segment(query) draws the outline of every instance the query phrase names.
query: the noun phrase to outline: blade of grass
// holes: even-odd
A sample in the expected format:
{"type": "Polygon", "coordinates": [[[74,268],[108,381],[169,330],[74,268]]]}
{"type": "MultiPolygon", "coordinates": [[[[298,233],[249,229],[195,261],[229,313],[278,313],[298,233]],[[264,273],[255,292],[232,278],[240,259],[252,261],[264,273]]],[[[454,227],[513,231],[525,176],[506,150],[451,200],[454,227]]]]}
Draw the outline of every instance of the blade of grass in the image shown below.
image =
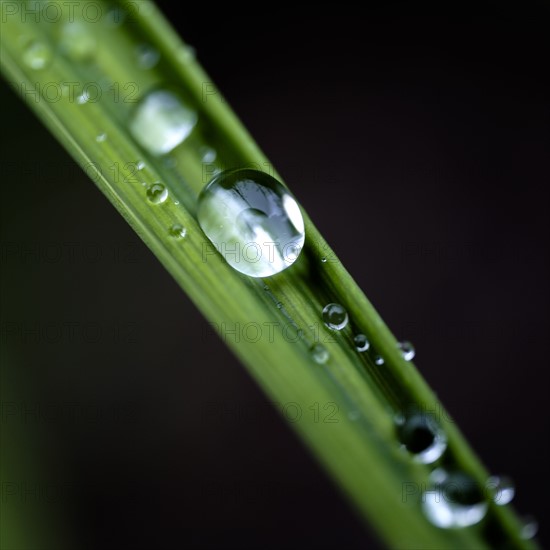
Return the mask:
{"type": "MultiPolygon", "coordinates": [[[[247,167],[262,169],[281,179],[250,137],[182,41],[151,2],[130,3],[116,7],[100,1],[102,14],[126,14],[126,21],[118,25],[114,16],[91,22],[76,10],[74,21],[63,2],[57,3],[64,16],[56,22],[22,18],[20,13],[2,15],[1,64],[3,73],[90,176],[192,299],[273,400],[288,403],[335,403],[340,413],[339,423],[297,423],[293,425],[364,516],[391,547],[482,548],[507,543],[512,547],[531,548],[535,543],[520,538],[520,522],[510,508],[490,504],[487,517],[481,524],[467,529],[441,530],[427,521],[420,507],[421,487],[426,486],[432,467],[414,462],[399,446],[393,421],[395,414],[415,405],[419,410],[437,410],[449,418],[414,366],[404,360],[394,337],[306,215],[306,245],[299,261],[290,269],[264,281],[241,276],[211,249],[195,218],[197,195],[217,168],[247,167]],[[155,87],[176,89],[199,115],[199,125],[186,141],[169,154],[159,158],[141,149],[127,127],[137,102],[155,87]],[[351,324],[337,335],[325,327],[320,313],[327,302],[341,303],[350,314],[351,324]],[[145,70],[136,60],[136,48],[145,43],[160,54],[159,64],[145,70]],[[169,200],[155,206],[146,199],[147,185],[160,181],[169,189],[169,200]],[[270,332],[270,339],[229,338],[231,330],[239,332],[251,323],[270,332]],[[353,334],[361,332],[368,337],[374,353],[358,354],[353,344],[353,334]],[[331,357],[322,365],[312,359],[312,346],[321,345],[331,357]],[[177,240],[169,232],[176,222],[187,230],[186,238],[177,240]],[[203,161],[205,148],[216,152],[216,161],[203,161]],[[419,490],[404,498],[404,484],[411,484],[419,490]],[[373,361],[376,353],[385,359],[382,368],[373,361]],[[41,52],[42,60],[33,64],[32,52],[41,52]],[[76,27],[78,41],[69,40],[76,27]],[[93,99],[84,93],[99,90],[93,99]],[[77,48],[90,45],[84,53],[77,48]]],[[[444,425],[448,446],[444,459],[445,467],[467,472],[483,487],[488,474],[452,421],[444,425]]]]}

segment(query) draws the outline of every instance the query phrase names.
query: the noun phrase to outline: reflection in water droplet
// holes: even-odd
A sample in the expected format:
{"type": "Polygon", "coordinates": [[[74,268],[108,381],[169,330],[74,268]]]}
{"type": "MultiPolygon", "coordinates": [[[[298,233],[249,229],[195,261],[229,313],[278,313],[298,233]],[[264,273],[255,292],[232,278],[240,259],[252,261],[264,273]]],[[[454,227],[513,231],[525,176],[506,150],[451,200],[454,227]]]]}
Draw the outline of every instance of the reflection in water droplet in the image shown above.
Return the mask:
{"type": "Polygon", "coordinates": [[[347,326],[349,318],[347,312],[344,307],[339,304],[331,303],[326,305],[323,309],[322,313],[323,321],[327,327],[333,330],[341,330],[347,326]]]}
{"type": "Polygon", "coordinates": [[[520,535],[523,539],[527,540],[531,539],[535,537],[538,531],[538,523],[536,519],[532,516],[527,516],[523,518],[523,525],[521,529],[520,535]]]}
{"type": "Polygon", "coordinates": [[[203,231],[231,267],[240,272],[253,277],[268,277],[282,271],[294,263],[299,256],[305,240],[304,224],[302,215],[296,201],[284,186],[271,176],[263,172],[247,169],[225,171],[214,177],[206,187],[201,191],[198,202],[198,220],[203,231]]]}
{"type": "Polygon", "coordinates": [[[107,135],[106,133],[102,133],[96,136],[96,141],[99,142],[103,142],[107,140],[107,135]]]}
{"type": "Polygon", "coordinates": [[[316,344],[312,346],[310,352],[312,357],[315,362],[319,364],[325,364],[328,360],[330,356],[329,352],[325,347],[320,344],[316,344]]]}
{"type": "Polygon", "coordinates": [[[354,338],[354,343],[358,352],[364,352],[368,350],[370,346],[370,344],[367,338],[364,334],[357,334],[354,338]]]}
{"type": "Polygon", "coordinates": [[[515,487],[513,482],[508,476],[491,476],[487,481],[487,485],[493,492],[493,500],[496,505],[505,505],[511,502],[515,495],[515,487]]]}
{"type": "Polygon", "coordinates": [[[143,170],[145,167],[146,166],[144,162],[142,161],[138,161],[136,165],[137,170],[143,170]]]}
{"type": "Polygon", "coordinates": [[[147,197],[149,201],[155,204],[159,204],[164,202],[168,196],[168,191],[164,185],[160,183],[155,183],[150,186],[147,190],[147,197]]]}
{"type": "Polygon", "coordinates": [[[152,46],[148,44],[141,44],[136,47],[136,55],[138,67],[145,70],[148,70],[154,67],[158,62],[160,58],[160,53],[152,46]]]}
{"type": "Polygon", "coordinates": [[[61,32],[60,45],[61,51],[73,61],[84,62],[92,59],[96,51],[96,40],[93,34],[89,32],[88,27],[83,21],[73,20],[64,25],[61,32]]]}
{"type": "Polygon", "coordinates": [[[374,358],[374,361],[376,365],[380,365],[379,366],[384,364],[384,360],[382,356],[378,355],[377,354],[374,358]]]}
{"type": "Polygon", "coordinates": [[[407,341],[402,341],[397,344],[399,349],[400,349],[403,357],[406,361],[410,361],[414,358],[415,354],[415,349],[411,342],[407,341]]]}
{"type": "Polygon", "coordinates": [[[398,438],[401,443],[413,456],[415,461],[424,464],[430,464],[441,458],[447,447],[447,439],[443,431],[432,415],[424,412],[418,412],[405,415],[400,415],[396,420],[398,438]]]}
{"type": "Polygon", "coordinates": [[[437,469],[431,476],[433,487],[422,495],[422,508],[425,515],[432,524],[440,528],[464,528],[478,523],[485,517],[488,507],[487,502],[483,500],[483,494],[478,485],[471,477],[461,472],[449,473],[437,469]]]}
{"type": "Polygon", "coordinates": [[[171,151],[185,140],[190,135],[198,120],[197,112],[184,103],[183,99],[166,90],[155,90],[143,98],[138,104],[129,123],[130,132],[139,144],[150,153],[156,155],[162,155],[171,151]]]}
{"type": "Polygon", "coordinates": [[[176,224],[172,225],[169,231],[170,235],[176,238],[180,239],[185,237],[187,232],[184,226],[180,224],[176,224]]]}
{"type": "Polygon", "coordinates": [[[41,70],[48,66],[52,60],[53,55],[51,49],[47,43],[38,41],[33,41],[27,46],[23,55],[23,60],[26,65],[35,70],[41,70]]]}

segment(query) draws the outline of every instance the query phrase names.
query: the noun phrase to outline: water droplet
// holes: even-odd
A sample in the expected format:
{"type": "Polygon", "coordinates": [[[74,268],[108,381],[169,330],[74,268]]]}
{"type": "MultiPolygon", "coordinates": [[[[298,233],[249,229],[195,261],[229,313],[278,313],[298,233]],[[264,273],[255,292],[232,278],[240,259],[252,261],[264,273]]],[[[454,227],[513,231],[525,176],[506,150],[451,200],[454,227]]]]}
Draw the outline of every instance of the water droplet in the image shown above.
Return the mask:
{"type": "Polygon", "coordinates": [[[196,56],[196,51],[194,47],[189,45],[184,45],[178,50],[177,55],[177,57],[184,63],[192,61],[196,56]]]}
{"type": "Polygon", "coordinates": [[[23,62],[32,69],[37,70],[43,69],[49,65],[53,56],[51,48],[46,42],[34,41],[27,46],[23,55],[23,62]]]}
{"type": "Polygon", "coordinates": [[[413,455],[415,461],[424,464],[430,464],[441,458],[447,447],[447,440],[445,434],[436,421],[433,415],[421,412],[417,412],[406,415],[400,415],[396,420],[398,438],[405,449],[413,455]]]}
{"type": "Polygon", "coordinates": [[[523,539],[527,540],[531,539],[535,537],[538,531],[538,523],[536,519],[532,516],[527,516],[523,518],[523,525],[521,529],[520,535],[523,539]]]}
{"type": "Polygon", "coordinates": [[[136,55],[138,67],[142,69],[147,70],[152,69],[158,62],[160,58],[160,53],[152,46],[148,44],[141,44],[136,47],[136,55]]]}
{"type": "Polygon", "coordinates": [[[150,153],[156,155],[162,155],[168,153],[183,142],[191,133],[197,122],[198,118],[197,112],[184,103],[182,99],[171,92],[166,90],[155,90],[143,98],[136,107],[129,123],[129,128],[133,136],[140,145],[150,153]]]}
{"type": "Polygon", "coordinates": [[[354,343],[358,352],[364,352],[368,350],[370,346],[370,343],[367,338],[364,334],[357,334],[354,338],[354,343]]]}
{"type": "Polygon", "coordinates": [[[282,309],[283,307],[283,303],[281,302],[277,302],[276,306],[278,309],[282,309]]]}
{"type": "Polygon", "coordinates": [[[325,364],[328,360],[330,356],[329,352],[325,347],[320,344],[316,344],[312,346],[310,352],[312,357],[315,362],[319,364],[325,364]]]}
{"type": "Polygon", "coordinates": [[[168,196],[168,191],[164,185],[160,183],[155,183],[150,186],[147,190],[147,197],[149,201],[155,204],[159,204],[164,202],[168,196]]]}
{"type": "Polygon", "coordinates": [[[321,258],[321,262],[324,263],[328,262],[327,261],[327,259],[328,258],[325,257],[321,258]]]}
{"type": "Polygon", "coordinates": [[[378,355],[377,354],[374,358],[374,361],[376,365],[380,365],[379,366],[384,364],[384,359],[382,356],[378,355]]]}
{"type": "Polygon", "coordinates": [[[487,481],[487,486],[493,490],[493,496],[492,498],[495,504],[500,505],[505,505],[511,502],[515,495],[515,487],[513,482],[508,476],[491,476],[487,481]]]}
{"type": "Polygon", "coordinates": [[[89,101],[90,97],[88,91],[85,90],[85,91],[76,98],[77,103],[81,105],[86,103],[89,101]]]}
{"type": "Polygon", "coordinates": [[[207,163],[211,163],[215,161],[217,156],[216,150],[210,147],[206,146],[200,148],[199,153],[201,157],[202,162],[207,163]]]}
{"type": "Polygon", "coordinates": [[[88,26],[82,21],[75,20],[65,24],[61,30],[60,47],[62,52],[73,61],[83,62],[92,59],[95,54],[97,45],[94,35],[88,30],[88,26]]]}
{"type": "Polygon", "coordinates": [[[331,303],[326,305],[323,309],[322,314],[325,325],[329,328],[333,330],[342,330],[348,323],[349,318],[347,312],[344,307],[339,304],[331,303]]]}
{"type": "Polygon", "coordinates": [[[96,136],[96,141],[99,142],[103,142],[107,140],[107,135],[106,133],[102,133],[96,136]]]}
{"type": "Polygon", "coordinates": [[[138,161],[136,165],[138,171],[139,170],[143,170],[146,166],[144,162],[142,161],[138,161]]]}
{"type": "Polygon", "coordinates": [[[411,342],[407,341],[402,341],[397,344],[398,347],[401,351],[402,355],[405,360],[406,361],[410,361],[414,358],[415,354],[415,349],[411,342]]]}
{"type": "Polygon", "coordinates": [[[263,172],[249,169],[226,170],[213,178],[201,192],[198,201],[198,220],[203,231],[231,267],[240,272],[253,277],[268,277],[280,272],[292,265],[299,256],[305,240],[304,222],[298,204],[286,188],[273,177],[263,172]]]}
{"type": "Polygon", "coordinates": [[[432,476],[433,487],[422,495],[422,509],[427,518],[431,523],[440,528],[463,528],[479,523],[486,515],[488,507],[487,502],[483,500],[483,495],[477,483],[469,476],[461,472],[449,473],[437,469],[432,476]]]}
{"type": "Polygon", "coordinates": [[[187,232],[185,227],[183,225],[179,224],[175,224],[173,225],[172,225],[169,231],[170,235],[176,238],[180,239],[185,237],[187,232]]]}

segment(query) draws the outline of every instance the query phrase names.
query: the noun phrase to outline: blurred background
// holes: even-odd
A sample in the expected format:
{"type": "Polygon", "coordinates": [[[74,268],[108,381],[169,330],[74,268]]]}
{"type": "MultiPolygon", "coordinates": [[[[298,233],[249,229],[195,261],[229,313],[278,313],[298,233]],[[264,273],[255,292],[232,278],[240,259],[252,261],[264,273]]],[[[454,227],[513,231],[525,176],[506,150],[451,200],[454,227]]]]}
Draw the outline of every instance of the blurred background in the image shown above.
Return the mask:
{"type": "MultiPolygon", "coordinates": [[[[235,110],[395,334],[416,344],[416,363],[492,473],[509,475],[517,486],[517,510],[543,520],[548,498],[548,216],[550,90],[546,82],[549,47],[547,34],[548,8],[539,3],[525,4],[523,12],[492,2],[478,2],[473,16],[444,13],[422,16],[415,7],[372,11],[364,18],[347,6],[318,9],[306,16],[291,11],[183,15],[178,3],[162,1],[161,6],[235,110]]],[[[4,550],[83,548],[375,548],[381,547],[308,452],[176,284],[108,202],[2,80],[1,176],[1,386],[0,419],[2,459],[1,523],[21,521],[21,539],[4,550]]],[[[540,540],[549,540],[542,523],[540,540]]]]}

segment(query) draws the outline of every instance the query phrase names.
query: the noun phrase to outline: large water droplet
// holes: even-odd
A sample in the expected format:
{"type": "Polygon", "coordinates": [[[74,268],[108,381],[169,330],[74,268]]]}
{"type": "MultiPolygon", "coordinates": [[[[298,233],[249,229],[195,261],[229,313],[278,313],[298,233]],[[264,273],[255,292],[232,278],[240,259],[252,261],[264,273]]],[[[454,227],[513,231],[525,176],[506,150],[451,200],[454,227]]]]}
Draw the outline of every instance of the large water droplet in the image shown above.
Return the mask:
{"type": "Polygon", "coordinates": [[[500,505],[505,505],[511,502],[515,495],[515,487],[513,482],[508,476],[491,476],[487,481],[487,486],[493,490],[493,496],[492,498],[495,504],[500,505]]]}
{"type": "Polygon", "coordinates": [[[326,305],[323,309],[322,314],[325,325],[329,328],[333,330],[342,330],[348,323],[349,318],[347,312],[344,307],[339,304],[331,303],[326,305]]]}
{"type": "Polygon", "coordinates": [[[160,183],[153,183],[147,190],[146,194],[149,201],[155,204],[159,204],[164,202],[168,196],[168,191],[164,185],[160,183]]]}
{"type": "Polygon", "coordinates": [[[411,342],[407,341],[403,341],[398,343],[398,347],[400,350],[405,361],[411,361],[415,356],[415,349],[411,342]]]}
{"type": "Polygon", "coordinates": [[[469,476],[461,472],[449,473],[437,469],[432,475],[432,480],[435,484],[431,489],[425,492],[422,497],[422,509],[428,520],[437,527],[444,528],[462,528],[476,524],[484,518],[487,512],[488,504],[483,498],[483,494],[478,484],[469,476]]]}
{"type": "Polygon", "coordinates": [[[319,364],[325,364],[328,360],[330,356],[329,352],[323,345],[319,344],[314,344],[310,351],[312,357],[315,362],[319,364]]]}
{"type": "Polygon", "coordinates": [[[364,334],[357,334],[354,338],[354,343],[358,352],[364,352],[368,350],[370,346],[370,344],[367,338],[364,334]]]}
{"type": "Polygon", "coordinates": [[[129,128],[133,136],[139,144],[151,154],[160,155],[168,153],[184,141],[191,133],[197,122],[198,118],[197,112],[184,103],[182,99],[171,92],[166,90],[155,90],[143,98],[138,104],[129,123],[129,128]]]}
{"type": "Polygon", "coordinates": [[[267,277],[278,273],[292,265],[299,256],[305,240],[305,234],[303,218],[297,203],[287,189],[273,177],[263,172],[249,169],[226,170],[213,178],[200,194],[198,204],[198,220],[203,231],[226,261],[237,271],[253,277],[267,277]]]}
{"type": "Polygon", "coordinates": [[[160,53],[152,46],[148,44],[141,44],[136,47],[136,53],[137,63],[140,68],[146,70],[153,68],[158,62],[160,58],[160,53]]]}
{"type": "Polygon", "coordinates": [[[421,412],[418,412],[405,415],[400,415],[396,421],[398,438],[402,444],[413,456],[415,461],[424,464],[430,464],[441,458],[447,447],[447,440],[445,435],[433,416],[429,414],[421,412]]]}
{"type": "Polygon", "coordinates": [[[39,41],[33,41],[27,46],[23,55],[23,62],[32,69],[37,70],[43,69],[49,65],[53,56],[51,48],[47,43],[39,41]]]}

